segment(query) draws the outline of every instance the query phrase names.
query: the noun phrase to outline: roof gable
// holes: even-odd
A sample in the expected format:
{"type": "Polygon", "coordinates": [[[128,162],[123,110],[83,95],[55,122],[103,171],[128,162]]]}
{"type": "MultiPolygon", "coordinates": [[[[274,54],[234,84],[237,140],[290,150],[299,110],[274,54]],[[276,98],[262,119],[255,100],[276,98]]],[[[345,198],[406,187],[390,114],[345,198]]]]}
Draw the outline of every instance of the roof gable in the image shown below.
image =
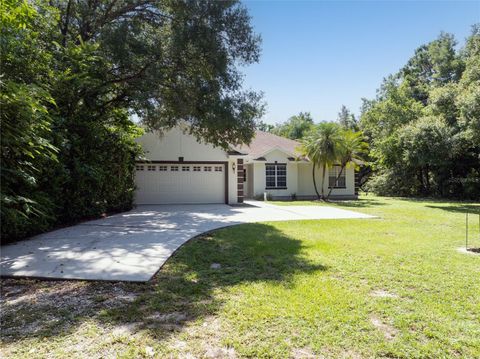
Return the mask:
{"type": "Polygon", "coordinates": [[[254,158],[260,157],[276,149],[281,151],[291,156],[300,156],[301,154],[299,150],[300,142],[296,141],[286,138],[275,135],[270,133],[256,130],[254,137],[249,145],[236,146],[238,147],[234,148],[239,152],[249,155],[254,158]]]}

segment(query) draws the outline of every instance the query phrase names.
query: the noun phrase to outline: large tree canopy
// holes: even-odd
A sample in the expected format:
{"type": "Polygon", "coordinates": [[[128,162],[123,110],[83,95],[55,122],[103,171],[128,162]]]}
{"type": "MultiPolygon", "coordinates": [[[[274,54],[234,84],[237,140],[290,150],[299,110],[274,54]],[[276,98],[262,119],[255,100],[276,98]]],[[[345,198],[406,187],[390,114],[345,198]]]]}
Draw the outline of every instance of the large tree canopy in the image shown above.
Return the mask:
{"type": "Polygon", "coordinates": [[[312,117],[309,112],[300,112],[299,114],[291,117],[285,122],[277,125],[271,129],[271,132],[277,135],[289,138],[295,140],[301,139],[313,128],[314,122],[312,117]]]}
{"type": "Polygon", "coordinates": [[[138,114],[150,129],[161,129],[174,126],[181,120],[189,123],[191,133],[216,145],[226,146],[230,143],[249,142],[253,134],[255,119],[261,114],[260,95],[251,91],[242,91],[242,74],[237,70],[238,64],[248,64],[258,61],[260,50],[260,37],[253,32],[246,9],[238,1],[216,1],[138,0],[121,1],[111,0],[96,1],[74,0],[59,0],[50,2],[59,10],[60,20],[56,41],[66,48],[75,47],[80,43],[95,45],[90,51],[103,62],[91,76],[94,81],[87,87],[78,90],[81,96],[97,100],[96,106],[102,109],[121,106],[138,114]]]}
{"type": "Polygon", "coordinates": [[[387,78],[380,89],[376,100],[364,102],[360,125],[371,142],[371,158],[375,174],[369,184],[370,188],[381,194],[404,195],[429,195],[471,198],[480,198],[480,26],[476,25],[461,51],[455,50],[456,42],[452,35],[442,33],[437,39],[417,49],[414,55],[398,73],[387,78]]]}
{"type": "Polygon", "coordinates": [[[249,142],[254,133],[255,121],[263,111],[260,94],[243,90],[239,66],[258,61],[260,39],[252,30],[247,10],[238,1],[70,0],[7,0],[2,3],[0,102],[2,109],[1,193],[2,239],[17,238],[50,228],[54,225],[131,207],[134,189],[133,175],[135,159],[140,150],[133,140],[143,131],[129,119],[135,113],[148,129],[166,130],[181,122],[186,122],[191,133],[200,139],[225,147],[232,143],[249,142]]]}

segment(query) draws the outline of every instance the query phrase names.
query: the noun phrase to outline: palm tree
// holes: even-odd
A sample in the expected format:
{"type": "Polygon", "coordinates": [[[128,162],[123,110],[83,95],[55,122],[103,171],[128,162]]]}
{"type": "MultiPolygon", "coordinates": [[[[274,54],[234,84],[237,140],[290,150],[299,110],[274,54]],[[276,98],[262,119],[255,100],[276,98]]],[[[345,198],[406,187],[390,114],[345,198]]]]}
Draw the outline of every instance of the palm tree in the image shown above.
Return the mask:
{"type": "Polygon", "coordinates": [[[324,185],[326,168],[331,167],[338,157],[340,134],[340,127],[335,123],[320,123],[302,142],[302,151],[307,158],[312,162],[312,174],[315,191],[319,199],[324,198],[324,185]],[[315,176],[315,168],[322,166],[321,195],[318,191],[315,176]]]}
{"type": "MultiPolygon", "coordinates": [[[[341,168],[335,180],[335,184],[342,174],[347,165],[352,164],[357,167],[363,162],[363,155],[365,155],[368,149],[368,144],[364,140],[363,133],[359,131],[360,132],[354,132],[350,130],[341,131],[341,137],[338,143],[337,154],[338,155],[337,160],[340,164],[341,168]]],[[[329,190],[327,197],[328,199],[333,189],[333,185],[329,190]]]]}

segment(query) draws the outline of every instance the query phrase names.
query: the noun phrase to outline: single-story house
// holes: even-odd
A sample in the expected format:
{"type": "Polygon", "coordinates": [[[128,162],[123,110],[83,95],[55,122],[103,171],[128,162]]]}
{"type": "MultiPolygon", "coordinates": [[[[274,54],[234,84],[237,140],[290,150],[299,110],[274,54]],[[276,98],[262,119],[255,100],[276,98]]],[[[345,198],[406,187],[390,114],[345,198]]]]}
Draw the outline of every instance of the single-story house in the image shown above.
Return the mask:
{"type": "MultiPolygon", "coordinates": [[[[234,146],[227,150],[197,141],[195,137],[184,132],[179,126],[161,135],[157,133],[147,132],[137,140],[145,150],[144,158],[136,163],[136,189],[135,204],[167,204],[220,203],[233,204],[242,203],[244,199],[264,198],[266,192],[268,199],[308,199],[316,197],[312,176],[312,163],[300,154],[299,147],[301,143],[258,130],[250,145],[234,146]]],[[[331,198],[356,198],[355,175],[353,167],[347,167],[340,178],[335,182],[340,166],[334,166],[328,170],[325,179],[325,193],[329,192],[329,186],[333,186],[331,198]]],[[[319,192],[322,173],[321,168],[316,168],[316,179],[319,192]]]]}

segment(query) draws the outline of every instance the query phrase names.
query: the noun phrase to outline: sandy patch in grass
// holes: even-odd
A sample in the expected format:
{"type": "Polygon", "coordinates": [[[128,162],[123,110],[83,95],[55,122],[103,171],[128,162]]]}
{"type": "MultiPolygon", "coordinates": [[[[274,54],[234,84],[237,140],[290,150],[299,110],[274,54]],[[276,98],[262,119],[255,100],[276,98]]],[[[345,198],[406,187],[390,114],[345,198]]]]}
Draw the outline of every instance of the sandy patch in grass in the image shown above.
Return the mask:
{"type": "Polygon", "coordinates": [[[317,355],[309,348],[297,348],[293,349],[291,354],[292,358],[297,359],[308,359],[325,358],[322,356],[317,355]]]}
{"type": "Polygon", "coordinates": [[[398,332],[399,331],[390,325],[384,322],[376,316],[371,316],[370,321],[374,327],[381,331],[387,340],[392,340],[397,336],[398,332]]]}
{"type": "Polygon", "coordinates": [[[389,292],[385,290],[379,289],[381,290],[375,290],[371,292],[371,296],[381,298],[399,298],[397,297],[399,296],[394,293],[389,292]]]}
{"type": "Polygon", "coordinates": [[[236,352],[233,348],[215,347],[209,346],[208,348],[207,346],[205,353],[205,357],[211,359],[233,359],[237,358],[236,352]]]}

